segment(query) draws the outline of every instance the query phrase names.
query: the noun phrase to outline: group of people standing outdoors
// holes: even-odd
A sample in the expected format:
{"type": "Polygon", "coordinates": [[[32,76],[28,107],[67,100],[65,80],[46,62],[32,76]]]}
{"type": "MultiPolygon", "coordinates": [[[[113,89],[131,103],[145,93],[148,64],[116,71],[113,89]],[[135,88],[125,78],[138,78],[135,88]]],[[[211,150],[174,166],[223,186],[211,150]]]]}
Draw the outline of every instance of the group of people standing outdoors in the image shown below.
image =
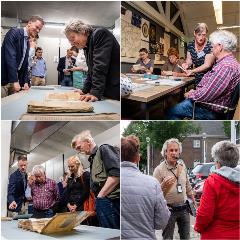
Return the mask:
{"type": "Polygon", "coordinates": [[[140,150],[141,144],[138,137],[131,135],[121,138],[121,235],[122,239],[156,239],[156,235],[155,230],[162,230],[162,235],[163,239],[174,239],[174,233],[175,225],[177,222],[180,239],[191,239],[190,234],[190,211],[188,201],[189,197],[197,211],[194,230],[201,234],[201,239],[239,239],[240,235],[239,222],[240,207],[239,209],[239,197],[240,169],[237,165],[239,160],[239,151],[236,145],[228,141],[222,141],[215,144],[212,148],[212,157],[215,162],[216,170],[206,179],[199,207],[196,204],[191,186],[188,177],[186,166],[180,156],[182,152],[182,146],[178,139],[173,138],[165,141],[162,148],[163,161],[154,169],[153,176],[144,175],[138,168],[140,160],[140,150]]]}
{"type": "Polygon", "coordinates": [[[118,147],[105,144],[97,146],[93,139],[89,130],[85,130],[73,138],[71,145],[80,154],[70,157],[67,161],[68,170],[64,175],[62,181],[58,183],[47,176],[45,169],[42,165],[35,165],[30,173],[27,175],[27,167],[28,161],[25,155],[18,156],[18,169],[10,175],[8,187],[8,193],[7,200],[9,217],[23,214],[27,212],[31,214],[33,218],[44,218],[53,217],[56,213],[84,211],[84,203],[92,196],[96,208],[95,212],[88,223],[92,225],[116,229],[120,229],[120,159],[118,147]],[[90,169],[84,169],[80,155],[88,155],[88,160],[90,165],[90,169]],[[31,206],[26,212],[26,202],[31,206]]]}

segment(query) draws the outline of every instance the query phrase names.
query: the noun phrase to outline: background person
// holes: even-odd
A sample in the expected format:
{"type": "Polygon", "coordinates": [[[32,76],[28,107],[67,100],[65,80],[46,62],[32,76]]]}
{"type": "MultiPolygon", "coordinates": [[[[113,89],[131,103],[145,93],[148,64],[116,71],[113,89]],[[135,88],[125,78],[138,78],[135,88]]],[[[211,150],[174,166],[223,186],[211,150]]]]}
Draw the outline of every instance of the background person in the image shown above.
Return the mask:
{"type": "Polygon", "coordinates": [[[3,41],[1,52],[1,96],[4,97],[20,91],[21,87],[25,90],[29,90],[28,80],[29,82],[28,73],[28,69],[29,47],[30,49],[29,42],[29,37],[38,35],[42,28],[44,24],[43,19],[38,16],[32,16],[29,20],[26,27],[22,28],[11,28],[7,33],[3,41]]]}
{"type": "Polygon", "coordinates": [[[61,86],[65,86],[72,87],[73,85],[73,74],[71,70],[72,69],[74,65],[76,60],[73,58],[72,57],[73,54],[71,50],[69,49],[68,48],[66,56],[59,59],[59,63],[58,64],[57,69],[60,75],[59,74],[59,79],[61,86]]]}
{"type": "Polygon", "coordinates": [[[197,211],[196,221],[194,229],[201,234],[201,239],[240,239],[240,226],[239,222],[240,208],[239,198],[240,194],[240,169],[236,167],[239,160],[239,151],[236,145],[228,141],[222,141],[213,145],[211,153],[217,169],[205,180],[202,196],[200,202],[200,206],[197,211]]]}
{"type": "Polygon", "coordinates": [[[89,25],[86,24],[79,20],[75,20],[67,25],[65,28],[65,34],[72,46],[75,46],[80,49],[84,49],[84,53],[85,55],[88,68],[88,74],[82,90],[78,90],[80,96],[80,100],[89,101],[96,101],[100,100],[105,97],[116,100],[120,100],[120,48],[119,44],[113,35],[110,31],[104,28],[98,28],[94,29],[89,25]]]}
{"type": "Polygon", "coordinates": [[[140,64],[140,68],[139,70],[135,70],[133,66],[131,69],[131,71],[134,73],[150,73],[150,75],[153,71],[154,66],[154,62],[153,60],[149,58],[148,50],[145,48],[141,48],[139,51],[139,58],[136,63],[136,64],[140,64]]]}
{"type": "Polygon", "coordinates": [[[190,42],[187,47],[187,54],[186,63],[183,63],[182,66],[183,68],[188,69],[193,65],[194,69],[187,72],[188,77],[189,76],[193,74],[195,75],[195,85],[196,87],[201,80],[206,72],[211,68],[215,61],[215,58],[211,52],[211,45],[209,41],[207,39],[208,26],[204,23],[198,23],[195,28],[194,31],[194,37],[193,41],[190,42]]]}
{"type": "Polygon", "coordinates": [[[8,209],[8,216],[10,217],[15,215],[24,213],[25,189],[26,191],[27,185],[27,175],[26,171],[27,167],[27,157],[24,155],[20,155],[17,160],[18,162],[18,168],[15,172],[10,175],[8,187],[7,201],[8,209]]]}
{"type": "Polygon", "coordinates": [[[31,85],[34,86],[42,86],[46,85],[46,80],[45,80],[47,72],[46,63],[45,59],[43,59],[42,55],[43,51],[41,47],[37,47],[35,52],[35,56],[32,63],[31,68],[31,74],[32,76],[31,81],[31,85]]]}
{"type": "Polygon", "coordinates": [[[138,138],[133,135],[121,138],[121,211],[121,239],[156,239],[155,230],[164,229],[167,225],[170,214],[159,183],[155,178],[142,174],[137,166],[140,160],[140,143],[138,138]]]}
{"type": "Polygon", "coordinates": [[[173,48],[169,48],[167,53],[168,57],[168,58],[167,62],[163,65],[161,75],[165,76],[166,75],[172,75],[176,77],[183,77],[187,76],[185,72],[180,68],[179,67],[180,65],[181,67],[184,61],[185,60],[179,59],[179,51],[175,48],[171,47],[173,48]],[[171,72],[170,73],[170,74],[167,73],[171,72]]]}

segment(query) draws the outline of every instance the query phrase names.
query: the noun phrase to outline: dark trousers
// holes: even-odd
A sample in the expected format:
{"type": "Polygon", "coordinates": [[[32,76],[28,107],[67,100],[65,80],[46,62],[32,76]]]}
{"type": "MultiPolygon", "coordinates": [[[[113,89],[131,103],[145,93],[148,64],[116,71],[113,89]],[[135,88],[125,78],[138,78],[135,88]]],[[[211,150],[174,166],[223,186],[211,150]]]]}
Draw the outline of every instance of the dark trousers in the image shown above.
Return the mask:
{"type": "Polygon", "coordinates": [[[71,75],[67,76],[69,75],[65,76],[64,76],[63,80],[61,82],[61,86],[65,86],[72,87],[73,85],[73,81],[71,75]]]}
{"type": "Polygon", "coordinates": [[[50,218],[54,216],[54,213],[52,209],[42,210],[37,209],[33,208],[33,213],[32,218],[50,218]]]}
{"type": "Polygon", "coordinates": [[[96,210],[98,219],[101,227],[108,228],[116,229],[120,229],[120,198],[115,199],[111,199],[109,198],[106,197],[102,198],[96,198],[96,210]]]}
{"type": "Polygon", "coordinates": [[[167,225],[164,230],[162,234],[164,240],[174,239],[173,238],[175,225],[176,221],[178,226],[178,231],[181,240],[190,239],[190,217],[189,213],[187,209],[183,209],[185,210],[177,211],[171,211],[171,214],[167,225]]]}

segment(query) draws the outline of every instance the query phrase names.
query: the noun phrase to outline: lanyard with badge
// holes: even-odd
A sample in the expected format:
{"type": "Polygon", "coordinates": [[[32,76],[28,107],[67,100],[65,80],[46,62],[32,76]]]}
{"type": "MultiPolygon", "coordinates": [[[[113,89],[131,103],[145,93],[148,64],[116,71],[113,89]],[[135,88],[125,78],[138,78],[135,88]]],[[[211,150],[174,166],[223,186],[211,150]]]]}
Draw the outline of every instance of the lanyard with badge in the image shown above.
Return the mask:
{"type": "Polygon", "coordinates": [[[178,193],[182,193],[183,192],[181,184],[178,182],[178,178],[172,170],[171,168],[170,170],[173,174],[177,180],[177,184],[176,188],[177,186],[177,191],[178,193]]]}

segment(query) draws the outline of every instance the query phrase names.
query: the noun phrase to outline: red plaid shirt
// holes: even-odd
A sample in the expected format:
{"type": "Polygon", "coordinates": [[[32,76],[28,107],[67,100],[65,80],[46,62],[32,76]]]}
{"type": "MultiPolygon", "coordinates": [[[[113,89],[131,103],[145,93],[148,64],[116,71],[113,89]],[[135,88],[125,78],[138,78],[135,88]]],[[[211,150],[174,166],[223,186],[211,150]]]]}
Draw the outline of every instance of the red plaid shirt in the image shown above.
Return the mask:
{"type": "MultiPolygon", "coordinates": [[[[240,65],[237,61],[232,54],[226,56],[218,61],[216,63],[211,70],[206,73],[198,85],[195,91],[189,93],[189,98],[195,101],[199,101],[211,103],[221,105],[228,107],[230,103],[231,97],[234,90],[240,80],[240,65]]],[[[214,106],[215,107],[210,107],[213,111],[220,112],[224,110],[214,106]]]]}
{"type": "Polygon", "coordinates": [[[46,210],[50,208],[58,201],[59,197],[59,193],[57,185],[55,181],[47,178],[45,182],[40,184],[38,183],[34,183],[31,188],[33,201],[33,207],[40,210],[46,210]]]}

